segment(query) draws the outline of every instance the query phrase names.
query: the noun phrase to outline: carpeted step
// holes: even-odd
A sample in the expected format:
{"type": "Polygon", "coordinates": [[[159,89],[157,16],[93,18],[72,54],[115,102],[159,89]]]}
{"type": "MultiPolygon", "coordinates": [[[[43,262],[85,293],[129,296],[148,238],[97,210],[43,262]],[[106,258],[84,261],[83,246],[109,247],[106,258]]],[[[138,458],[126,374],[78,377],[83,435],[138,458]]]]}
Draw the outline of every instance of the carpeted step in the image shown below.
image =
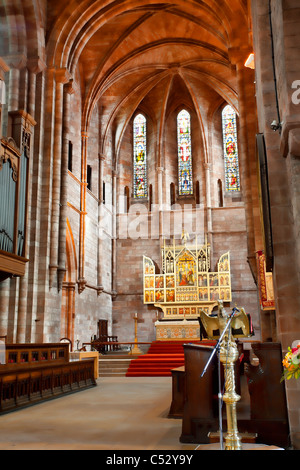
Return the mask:
{"type": "Polygon", "coordinates": [[[171,370],[180,367],[184,366],[184,344],[197,344],[214,345],[215,342],[202,341],[204,342],[196,341],[154,341],[146,354],[140,356],[134,360],[132,360],[126,374],[127,377],[166,376],[172,376],[171,370]]]}

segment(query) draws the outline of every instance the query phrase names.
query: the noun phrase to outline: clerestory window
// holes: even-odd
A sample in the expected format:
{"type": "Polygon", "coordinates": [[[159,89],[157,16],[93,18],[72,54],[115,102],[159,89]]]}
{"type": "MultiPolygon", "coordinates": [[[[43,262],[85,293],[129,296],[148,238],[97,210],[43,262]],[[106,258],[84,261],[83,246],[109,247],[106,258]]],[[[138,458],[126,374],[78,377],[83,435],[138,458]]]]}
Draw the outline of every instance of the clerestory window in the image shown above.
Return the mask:
{"type": "Polygon", "coordinates": [[[148,197],[147,170],[147,153],[146,130],[146,118],[142,114],[138,114],[135,118],[133,122],[133,169],[134,189],[133,187],[134,198],[139,199],[148,197]]]}
{"type": "Polygon", "coordinates": [[[237,126],[236,117],[236,113],[230,105],[226,105],[222,112],[223,145],[224,153],[225,179],[225,189],[227,192],[240,191],[239,163],[238,152],[237,126]]]}

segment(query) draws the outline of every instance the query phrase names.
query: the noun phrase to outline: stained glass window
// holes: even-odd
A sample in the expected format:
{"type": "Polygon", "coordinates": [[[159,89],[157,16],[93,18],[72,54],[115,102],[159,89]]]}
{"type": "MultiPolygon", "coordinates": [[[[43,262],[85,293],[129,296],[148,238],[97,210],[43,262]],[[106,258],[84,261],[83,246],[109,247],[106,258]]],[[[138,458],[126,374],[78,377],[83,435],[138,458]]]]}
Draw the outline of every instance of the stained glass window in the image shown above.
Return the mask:
{"type": "Polygon", "coordinates": [[[177,117],[177,129],[178,151],[178,161],[179,183],[179,195],[189,195],[193,194],[192,162],[191,143],[191,127],[190,114],[186,110],[182,110],[177,117]]]}
{"type": "Polygon", "coordinates": [[[240,191],[239,167],[238,152],[237,130],[236,125],[236,113],[230,105],[224,107],[222,114],[223,140],[224,155],[225,171],[225,181],[226,191],[240,191]]]}
{"type": "Polygon", "coordinates": [[[134,198],[145,198],[148,196],[147,185],[147,165],[146,142],[146,118],[142,114],[138,114],[134,119],[133,128],[133,138],[134,160],[134,198]]]}

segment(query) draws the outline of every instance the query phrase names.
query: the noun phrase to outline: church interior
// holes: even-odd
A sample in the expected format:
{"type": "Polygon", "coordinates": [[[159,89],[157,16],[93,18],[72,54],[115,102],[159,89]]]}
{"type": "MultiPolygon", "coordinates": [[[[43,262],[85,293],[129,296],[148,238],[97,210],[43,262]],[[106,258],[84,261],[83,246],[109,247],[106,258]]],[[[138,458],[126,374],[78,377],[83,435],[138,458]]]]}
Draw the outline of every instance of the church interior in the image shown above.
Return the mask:
{"type": "MultiPolygon", "coordinates": [[[[164,421],[176,425],[176,443],[151,444],[189,450],[220,438],[217,383],[224,382],[226,407],[235,419],[223,413],[227,449],[242,442],[263,444],[286,449],[300,449],[300,374],[299,370],[300,327],[300,60],[300,8],[298,0],[115,0],[0,0],[0,418],[9,436],[0,438],[1,450],[14,440],[14,433],[30,411],[37,418],[41,405],[60,414],[73,403],[77,410],[93,399],[105,415],[110,406],[117,409],[109,394],[118,393],[119,404],[130,383],[151,399],[151,386],[161,392],[161,405],[170,407],[164,421]],[[108,361],[126,364],[125,376],[111,379],[116,391],[103,371],[108,361]],[[218,379],[216,351],[224,365],[218,379]],[[222,358],[224,337],[228,347],[226,359],[222,358]],[[239,413],[239,405],[247,407],[249,414],[239,413]],[[200,381],[198,373],[211,364],[200,381]],[[95,390],[103,391],[103,397],[95,397],[95,390]],[[295,361],[288,364],[287,354],[295,361]]],[[[112,432],[108,449],[126,448],[112,432]]],[[[156,419],[157,432],[165,426],[156,419]]]]}

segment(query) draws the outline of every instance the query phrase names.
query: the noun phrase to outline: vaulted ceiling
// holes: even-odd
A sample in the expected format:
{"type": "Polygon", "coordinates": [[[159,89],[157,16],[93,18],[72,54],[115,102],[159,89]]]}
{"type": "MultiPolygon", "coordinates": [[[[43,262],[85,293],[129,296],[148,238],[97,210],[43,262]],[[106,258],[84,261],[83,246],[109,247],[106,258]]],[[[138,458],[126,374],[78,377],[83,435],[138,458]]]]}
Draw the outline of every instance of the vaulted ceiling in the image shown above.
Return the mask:
{"type": "Polygon", "coordinates": [[[141,0],[71,0],[66,3],[56,0],[45,2],[30,0],[23,7],[21,0],[0,0],[3,9],[10,19],[10,33],[11,48],[27,48],[27,55],[39,54],[49,67],[66,68],[72,76],[79,70],[83,106],[82,121],[87,128],[95,103],[100,103],[104,119],[104,134],[113,123],[116,130],[116,149],[120,144],[122,134],[134,111],[145,102],[153,102],[153,119],[162,123],[170,106],[174,106],[184,99],[193,105],[201,125],[223,101],[230,102],[238,112],[236,77],[232,56],[234,51],[245,49],[248,53],[251,40],[251,30],[247,0],[141,0]],[[23,26],[24,42],[18,30],[18,41],[12,39],[12,34],[17,35],[16,23],[18,10],[23,12],[25,19],[23,26]],[[34,23],[38,25],[32,38],[30,25],[34,23]]]}

